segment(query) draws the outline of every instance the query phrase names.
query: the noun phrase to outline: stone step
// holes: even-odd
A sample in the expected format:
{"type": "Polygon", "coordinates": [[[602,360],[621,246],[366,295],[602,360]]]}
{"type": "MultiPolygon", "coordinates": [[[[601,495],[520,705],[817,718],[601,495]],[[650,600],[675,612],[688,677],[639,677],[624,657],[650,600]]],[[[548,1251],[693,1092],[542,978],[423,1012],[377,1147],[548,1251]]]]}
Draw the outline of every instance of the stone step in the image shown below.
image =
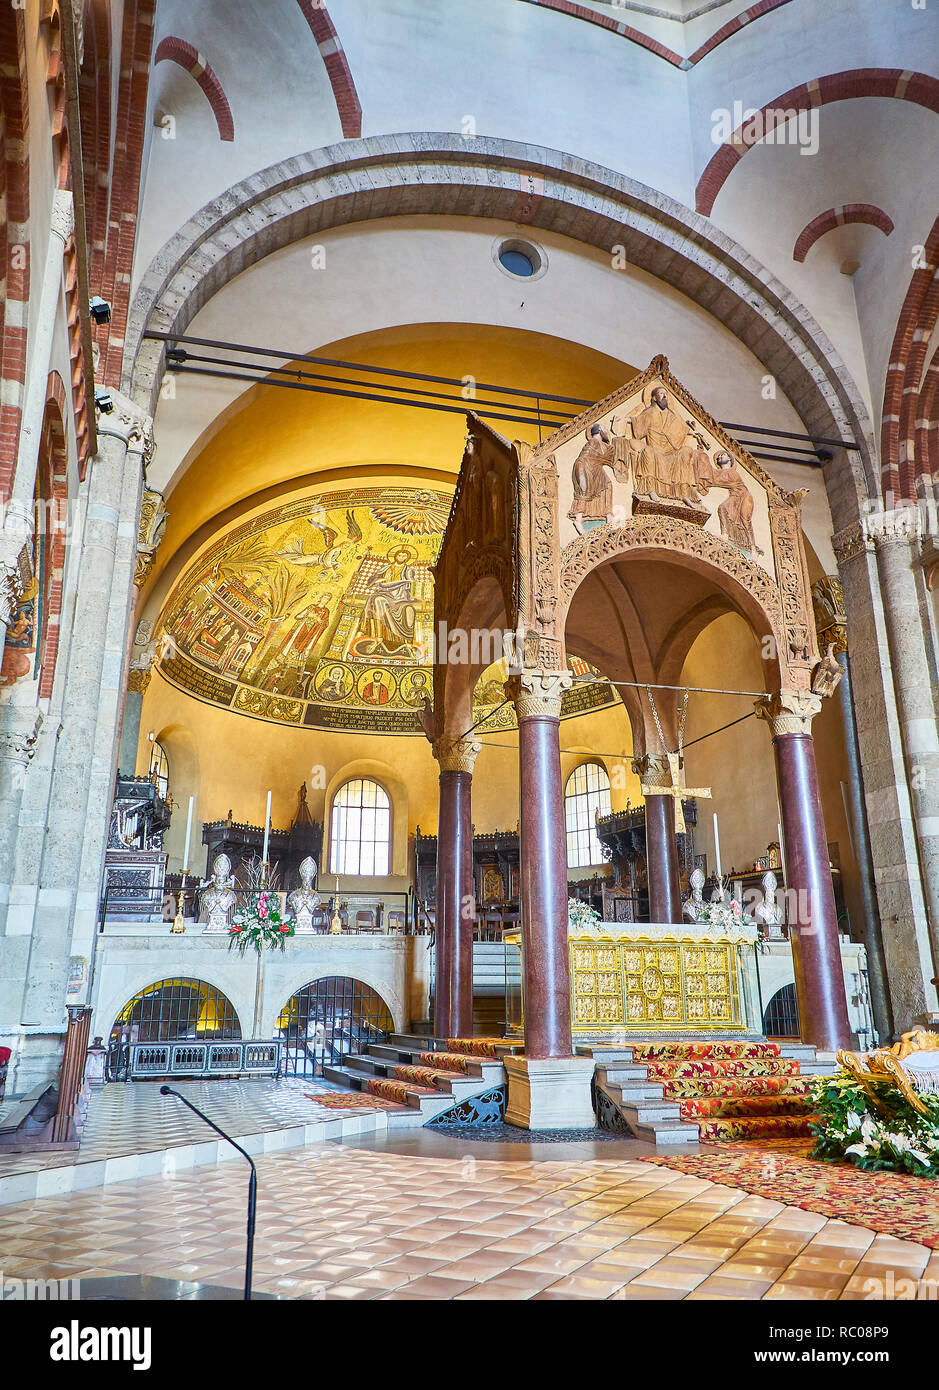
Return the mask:
{"type": "Polygon", "coordinates": [[[395,1064],[387,1060],[368,1056],[363,1054],[345,1054],[342,1059],[342,1066],[352,1071],[370,1076],[384,1077],[388,1074],[395,1064]]]}
{"type": "Polygon", "coordinates": [[[326,1064],[323,1068],[324,1078],[351,1090],[360,1091],[365,1089],[364,1083],[369,1079],[367,1073],[355,1071],[344,1066],[326,1064]]]}
{"type": "Polygon", "coordinates": [[[416,1051],[427,1050],[436,1050],[439,1046],[442,1051],[445,1043],[441,1046],[440,1041],[434,1038],[430,1031],[425,1034],[414,1034],[394,1033],[390,1034],[387,1040],[388,1044],[416,1051]]]}
{"type": "Polygon", "coordinates": [[[700,1139],[699,1127],[692,1122],[666,1120],[637,1126],[635,1132],[636,1138],[653,1143],[658,1147],[665,1147],[698,1144],[700,1139]]]}
{"type": "MultiPolygon", "coordinates": [[[[366,1054],[395,1063],[403,1063],[408,1062],[417,1057],[417,1052],[412,1049],[386,1044],[369,1044],[366,1054]]],[[[428,1051],[428,1047],[422,1047],[420,1051],[428,1051]]]]}
{"type": "Polygon", "coordinates": [[[641,1101],[637,1104],[622,1101],[622,1097],[613,1090],[613,1097],[631,1128],[635,1130],[641,1126],[663,1121],[676,1121],[681,1119],[679,1102],[660,1100],[641,1101]]]}

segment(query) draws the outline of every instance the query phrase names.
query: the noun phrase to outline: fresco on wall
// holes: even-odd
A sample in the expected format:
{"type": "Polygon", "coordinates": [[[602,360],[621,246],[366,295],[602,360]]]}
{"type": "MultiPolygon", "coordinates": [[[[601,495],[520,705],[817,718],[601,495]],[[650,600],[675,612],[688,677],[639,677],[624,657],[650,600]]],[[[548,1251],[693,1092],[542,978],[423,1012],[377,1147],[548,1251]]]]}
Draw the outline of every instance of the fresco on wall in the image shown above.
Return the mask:
{"type": "MultiPolygon", "coordinates": [[[[199,699],[257,718],[305,727],[385,734],[421,733],[419,713],[425,697],[432,698],[433,569],[452,501],[448,493],[408,488],[369,488],[323,493],[267,512],[223,535],[191,565],[168,597],[157,633],[157,668],[168,681],[199,699]]],[[[511,706],[503,706],[504,661],[485,670],[476,690],[474,720],[488,714],[486,728],[510,728],[515,724],[511,706]]],[[[606,682],[575,687],[565,697],[564,716],[606,706],[619,700],[606,682]]],[[[585,663],[572,659],[571,665],[581,677],[591,672],[585,663]]]]}

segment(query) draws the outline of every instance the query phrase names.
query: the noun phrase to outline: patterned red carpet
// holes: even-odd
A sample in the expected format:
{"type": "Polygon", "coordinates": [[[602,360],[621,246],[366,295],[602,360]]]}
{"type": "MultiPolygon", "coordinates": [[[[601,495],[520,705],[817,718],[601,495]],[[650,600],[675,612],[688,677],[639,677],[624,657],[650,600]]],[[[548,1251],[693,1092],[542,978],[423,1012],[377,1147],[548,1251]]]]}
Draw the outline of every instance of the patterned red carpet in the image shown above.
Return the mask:
{"type": "Polygon", "coordinates": [[[714,1143],[698,1154],[657,1156],[644,1161],[665,1166],[694,1176],[865,1227],[873,1231],[939,1248],[939,1182],[907,1175],[863,1172],[847,1164],[836,1164],[809,1159],[812,1139],[777,1139],[747,1143],[714,1143]]]}
{"type": "Polygon", "coordinates": [[[799,1075],[799,1062],[781,1057],[778,1044],[728,1041],[637,1044],[633,1049],[633,1061],[646,1065],[648,1079],[663,1082],[663,1099],[678,1101],[682,1119],[699,1123],[702,1142],[808,1136],[811,1111],[808,1080],[799,1075]]]}
{"type": "Polygon", "coordinates": [[[337,1092],[304,1093],[308,1099],[326,1108],[338,1109],[385,1110],[397,1108],[407,1108],[403,1106],[396,1106],[373,1096],[364,1094],[360,1092],[337,1092]]]}

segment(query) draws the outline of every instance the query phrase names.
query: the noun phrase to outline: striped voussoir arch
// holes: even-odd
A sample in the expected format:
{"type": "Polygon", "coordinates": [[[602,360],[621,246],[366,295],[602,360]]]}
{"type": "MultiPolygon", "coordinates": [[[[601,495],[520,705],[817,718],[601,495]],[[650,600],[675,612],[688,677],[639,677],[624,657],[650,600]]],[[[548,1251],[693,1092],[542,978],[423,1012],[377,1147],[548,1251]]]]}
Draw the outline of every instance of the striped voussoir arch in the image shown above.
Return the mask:
{"type": "Polygon", "coordinates": [[[343,136],[347,138],[359,138],[362,132],[362,109],[348,61],[338,34],[325,6],[320,0],[297,0],[300,8],[310,28],[324,62],[333,92],[340,120],[343,136]]]}
{"type": "Polygon", "coordinates": [[[894,228],[893,220],[880,208],[871,204],[854,203],[828,209],[809,221],[799,234],[793,250],[793,259],[798,262],[804,262],[809,251],[822,236],[839,226],[853,224],[864,224],[876,226],[886,235],[890,235],[894,228]]]}
{"type": "Polygon", "coordinates": [[[154,66],[162,61],[173,61],[191,74],[207,97],[216,120],[220,141],[229,142],[234,141],[234,124],[230,106],[221,83],[205,57],[191,44],[175,35],[163,39],[157,47],[153,60],[154,66]]]}
{"type": "Polygon", "coordinates": [[[914,500],[917,478],[929,471],[928,436],[935,436],[935,427],[929,428],[929,412],[935,408],[935,356],[924,379],[924,368],[930,343],[939,315],[939,221],[937,217],[924,244],[914,249],[914,269],[897,323],[887,371],[881,426],[881,468],[884,494],[896,500],[914,500]],[[927,445],[925,454],[920,445],[927,445]]]}

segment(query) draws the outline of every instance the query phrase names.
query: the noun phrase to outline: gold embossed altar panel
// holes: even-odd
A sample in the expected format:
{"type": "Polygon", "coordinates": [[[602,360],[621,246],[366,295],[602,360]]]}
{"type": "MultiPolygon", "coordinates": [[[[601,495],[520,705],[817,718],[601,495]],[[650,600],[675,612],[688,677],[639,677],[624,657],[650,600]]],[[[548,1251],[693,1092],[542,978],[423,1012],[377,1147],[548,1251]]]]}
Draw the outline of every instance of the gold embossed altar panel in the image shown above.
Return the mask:
{"type": "Polygon", "coordinates": [[[698,943],[643,940],[602,940],[570,941],[572,1024],[575,1031],[622,1030],[649,1031],[729,1029],[746,1027],[740,1015],[739,965],[736,948],[729,943],[711,942],[698,943]]]}

